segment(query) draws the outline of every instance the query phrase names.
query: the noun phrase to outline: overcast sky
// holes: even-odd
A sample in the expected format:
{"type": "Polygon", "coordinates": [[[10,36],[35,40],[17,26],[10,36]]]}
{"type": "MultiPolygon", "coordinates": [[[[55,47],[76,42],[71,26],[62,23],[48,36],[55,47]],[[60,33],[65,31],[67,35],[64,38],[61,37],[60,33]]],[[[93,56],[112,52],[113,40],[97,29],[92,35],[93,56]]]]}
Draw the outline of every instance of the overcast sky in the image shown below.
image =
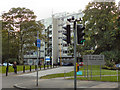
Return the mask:
{"type": "MultiPolygon", "coordinates": [[[[43,19],[46,18],[51,17],[52,13],[55,14],[53,13],[66,12],[71,12],[69,13],[75,12],[79,12],[77,11],[81,9],[82,11],[85,7],[85,5],[87,5],[89,1],[92,1],[90,0],[1,0],[0,5],[0,13],[5,12],[3,11],[8,12],[8,10],[14,7],[16,8],[19,7],[24,7],[34,11],[35,15],[37,15],[37,20],[43,19]]],[[[117,2],[120,0],[116,0],[117,2]]]]}

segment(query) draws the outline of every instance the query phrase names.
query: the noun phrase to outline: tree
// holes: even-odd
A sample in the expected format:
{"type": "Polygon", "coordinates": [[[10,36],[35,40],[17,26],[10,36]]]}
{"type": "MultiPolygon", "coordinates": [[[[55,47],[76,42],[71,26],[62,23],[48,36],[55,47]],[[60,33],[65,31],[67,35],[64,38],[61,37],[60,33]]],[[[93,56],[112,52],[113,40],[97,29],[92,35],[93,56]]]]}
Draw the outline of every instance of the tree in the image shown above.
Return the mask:
{"type": "Polygon", "coordinates": [[[8,38],[5,36],[8,36],[8,33],[4,30],[2,30],[2,62],[4,62],[7,58],[8,60],[8,47],[7,49],[8,42],[8,38]]]}
{"type": "MultiPolygon", "coordinates": [[[[117,5],[116,7],[115,2],[92,2],[87,5],[85,10],[83,11],[85,14],[83,18],[84,22],[86,26],[86,33],[89,38],[90,38],[89,41],[88,46],[89,44],[94,51],[93,55],[94,54],[102,54],[104,52],[105,56],[107,54],[111,55],[109,54],[111,53],[107,53],[112,51],[112,53],[115,54],[113,53],[115,50],[114,51],[115,46],[114,46],[116,38],[115,36],[116,36],[115,32],[116,32],[115,26],[115,22],[117,15],[117,5]],[[106,51],[106,54],[105,53],[106,51]]],[[[113,58],[115,62],[115,59],[114,59],[116,55],[112,55],[114,56],[113,57],[108,59],[107,57],[107,60],[111,60],[112,62],[113,58]]]]}
{"type": "Polygon", "coordinates": [[[35,50],[35,46],[34,43],[37,35],[37,31],[41,32],[39,33],[41,34],[38,36],[42,36],[42,34],[41,33],[43,29],[44,26],[39,22],[41,21],[36,22],[35,19],[36,19],[36,15],[34,15],[34,12],[29,9],[23,8],[17,7],[19,8],[13,8],[8,11],[10,12],[5,13],[2,15],[3,21],[3,29],[6,30],[12,30],[16,31],[15,35],[15,39],[17,40],[19,48],[17,48],[19,52],[19,59],[20,63],[23,63],[24,59],[23,61],[23,55],[27,52],[31,50],[35,50]]]}
{"type": "Polygon", "coordinates": [[[33,14],[35,13],[29,9],[23,8],[17,7],[19,8],[11,8],[8,12],[3,14],[2,16],[3,22],[3,29],[6,30],[11,30],[12,29],[13,30],[20,31],[20,24],[24,22],[35,21],[36,17],[37,16],[33,14]]]}
{"type": "MultiPolygon", "coordinates": [[[[15,39],[15,35],[14,34],[16,33],[10,32],[9,33],[9,39],[8,36],[8,31],[4,30],[2,30],[2,62],[6,62],[6,60],[11,59],[9,58],[14,58],[18,59],[18,46],[17,39],[15,39]],[[8,42],[8,40],[9,40],[9,41],[8,42]]],[[[10,61],[11,60],[9,60],[9,61],[10,61]]]]}
{"type": "Polygon", "coordinates": [[[36,42],[37,36],[37,31],[39,31],[39,38],[42,39],[44,35],[42,35],[42,31],[44,27],[40,22],[39,20],[38,22],[32,21],[28,21],[30,22],[25,22],[21,24],[21,32],[18,32],[19,37],[20,39],[19,43],[20,47],[20,58],[22,62],[23,60],[23,55],[30,51],[36,51],[35,40],[36,42]]]}

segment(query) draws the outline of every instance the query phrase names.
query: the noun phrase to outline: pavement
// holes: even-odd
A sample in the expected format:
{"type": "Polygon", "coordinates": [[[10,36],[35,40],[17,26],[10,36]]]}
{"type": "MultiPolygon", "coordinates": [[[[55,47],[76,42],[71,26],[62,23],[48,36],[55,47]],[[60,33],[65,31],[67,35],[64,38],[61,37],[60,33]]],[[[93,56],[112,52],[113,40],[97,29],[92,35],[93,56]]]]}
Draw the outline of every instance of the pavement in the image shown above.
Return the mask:
{"type": "MultiPolygon", "coordinates": [[[[57,79],[59,78],[55,79],[40,79],[38,83],[38,86],[36,86],[36,82],[37,81],[33,80],[27,83],[15,84],[14,87],[21,89],[27,89],[32,90],[38,88],[46,89],[47,88],[59,88],[63,89],[70,88],[74,88],[74,80],[66,80],[63,78],[59,79],[61,78],[57,79]]],[[[93,81],[85,81],[77,80],[77,88],[104,88],[102,89],[107,88],[111,89],[118,88],[118,83],[116,82],[107,82],[93,81]]]]}

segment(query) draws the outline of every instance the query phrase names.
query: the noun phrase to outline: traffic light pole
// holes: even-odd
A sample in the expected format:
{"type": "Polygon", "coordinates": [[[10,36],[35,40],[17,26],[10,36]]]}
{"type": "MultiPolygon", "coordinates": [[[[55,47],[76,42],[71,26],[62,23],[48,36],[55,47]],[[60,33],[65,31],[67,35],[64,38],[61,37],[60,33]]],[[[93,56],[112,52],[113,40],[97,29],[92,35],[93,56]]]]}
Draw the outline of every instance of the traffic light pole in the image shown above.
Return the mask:
{"type": "Polygon", "coordinates": [[[77,81],[76,78],[76,19],[74,22],[74,90],[76,90],[77,85],[76,82],[77,81]]]}

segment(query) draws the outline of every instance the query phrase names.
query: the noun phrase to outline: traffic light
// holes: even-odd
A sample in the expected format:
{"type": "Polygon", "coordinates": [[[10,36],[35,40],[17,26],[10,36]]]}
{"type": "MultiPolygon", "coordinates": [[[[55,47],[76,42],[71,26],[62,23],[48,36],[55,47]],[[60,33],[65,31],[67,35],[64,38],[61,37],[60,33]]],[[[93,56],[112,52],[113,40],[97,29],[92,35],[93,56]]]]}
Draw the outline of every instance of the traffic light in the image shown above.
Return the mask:
{"type": "Polygon", "coordinates": [[[77,40],[78,44],[83,44],[85,42],[84,35],[85,35],[84,31],[85,27],[81,27],[83,26],[79,24],[77,26],[77,40]]]}
{"type": "Polygon", "coordinates": [[[71,43],[71,37],[70,33],[71,35],[70,30],[70,25],[65,25],[67,26],[63,27],[66,31],[67,32],[63,33],[66,37],[66,39],[62,39],[67,42],[67,44],[71,43]]]}
{"type": "Polygon", "coordinates": [[[37,40],[35,40],[35,44],[37,47],[37,40]]]}

